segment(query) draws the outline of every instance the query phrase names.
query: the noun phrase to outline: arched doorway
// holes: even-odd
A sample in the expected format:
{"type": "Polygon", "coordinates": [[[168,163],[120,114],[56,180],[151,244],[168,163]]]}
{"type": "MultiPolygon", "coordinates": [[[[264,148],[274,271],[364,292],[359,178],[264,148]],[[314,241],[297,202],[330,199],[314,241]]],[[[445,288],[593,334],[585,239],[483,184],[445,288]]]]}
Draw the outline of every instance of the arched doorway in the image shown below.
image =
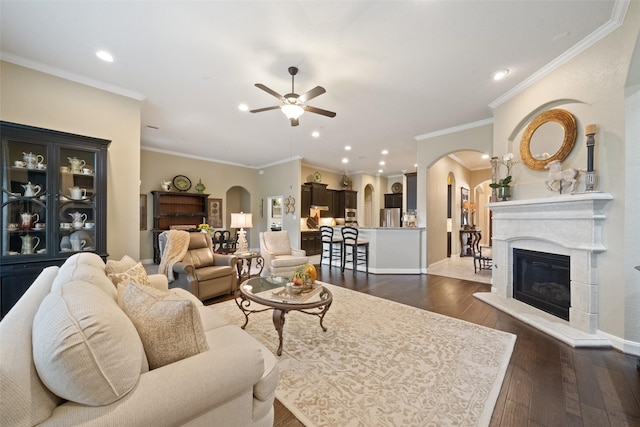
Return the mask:
{"type": "Polygon", "coordinates": [[[363,215],[364,221],[363,226],[368,227],[374,227],[379,224],[375,224],[375,219],[373,201],[373,187],[371,184],[367,184],[364,189],[364,210],[363,215]]]}

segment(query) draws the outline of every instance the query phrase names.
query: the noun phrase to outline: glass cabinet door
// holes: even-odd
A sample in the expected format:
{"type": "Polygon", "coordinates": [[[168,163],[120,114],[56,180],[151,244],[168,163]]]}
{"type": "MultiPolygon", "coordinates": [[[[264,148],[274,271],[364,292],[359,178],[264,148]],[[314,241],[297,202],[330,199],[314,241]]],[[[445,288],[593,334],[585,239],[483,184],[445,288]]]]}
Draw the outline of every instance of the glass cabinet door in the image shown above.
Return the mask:
{"type": "Polygon", "coordinates": [[[98,196],[95,175],[97,160],[97,152],[74,147],[67,147],[61,146],[59,150],[58,190],[57,199],[57,213],[59,225],[56,231],[57,240],[56,251],[63,252],[94,251],[96,246],[96,200],[98,196]]]}
{"type": "Polygon", "coordinates": [[[50,215],[49,208],[51,201],[51,183],[48,177],[47,169],[51,154],[46,144],[15,140],[8,138],[3,138],[2,143],[3,162],[2,167],[2,209],[0,223],[2,238],[1,244],[2,256],[19,257],[35,257],[46,254],[49,244],[46,231],[50,215]]]}

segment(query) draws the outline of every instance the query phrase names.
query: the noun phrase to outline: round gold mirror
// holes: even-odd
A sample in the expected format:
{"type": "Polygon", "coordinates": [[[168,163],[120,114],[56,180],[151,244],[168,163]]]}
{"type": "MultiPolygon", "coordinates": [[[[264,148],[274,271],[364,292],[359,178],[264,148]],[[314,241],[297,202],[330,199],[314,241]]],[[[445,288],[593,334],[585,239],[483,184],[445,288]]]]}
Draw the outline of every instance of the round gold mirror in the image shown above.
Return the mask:
{"type": "Polygon", "coordinates": [[[575,119],[572,114],[565,110],[558,109],[554,109],[545,112],[537,116],[527,127],[524,132],[520,146],[520,153],[523,163],[532,170],[544,170],[546,165],[552,161],[557,160],[562,161],[566,158],[573,148],[575,144],[577,131],[575,119]]]}

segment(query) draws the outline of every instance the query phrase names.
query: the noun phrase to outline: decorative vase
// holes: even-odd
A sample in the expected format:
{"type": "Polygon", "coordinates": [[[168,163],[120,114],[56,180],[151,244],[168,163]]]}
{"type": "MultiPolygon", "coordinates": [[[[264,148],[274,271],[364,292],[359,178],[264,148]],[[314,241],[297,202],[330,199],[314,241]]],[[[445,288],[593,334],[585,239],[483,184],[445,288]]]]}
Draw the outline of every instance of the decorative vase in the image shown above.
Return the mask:
{"type": "Polygon", "coordinates": [[[200,178],[198,182],[195,186],[195,190],[199,193],[203,193],[206,188],[204,185],[204,183],[203,185],[200,178]]]}
{"type": "Polygon", "coordinates": [[[511,197],[510,186],[503,186],[498,188],[498,197],[500,201],[506,201],[510,200],[511,197]]]}

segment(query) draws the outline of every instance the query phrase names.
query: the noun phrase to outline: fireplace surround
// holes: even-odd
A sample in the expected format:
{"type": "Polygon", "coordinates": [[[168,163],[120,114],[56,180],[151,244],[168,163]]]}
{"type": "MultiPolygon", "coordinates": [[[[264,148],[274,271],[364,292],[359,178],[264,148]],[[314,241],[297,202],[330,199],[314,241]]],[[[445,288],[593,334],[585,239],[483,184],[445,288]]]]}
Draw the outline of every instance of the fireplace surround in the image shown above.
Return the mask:
{"type": "Polygon", "coordinates": [[[606,249],[602,242],[602,225],[606,218],[604,212],[606,204],[613,198],[610,194],[593,192],[573,195],[559,195],[543,198],[490,203],[489,207],[493,212],[493,230],[492,243],[493,249],[492,292],[475,294],[478,298],[551,335],[573,346],[610,346],[609,340],[597,334],[599,314],[598,309],[599,279],[598,258],[606,249]],[[514,249],[566,256],[569,261],[570,306],[567,321],[514,298],[514,276],[514,249]]]}

